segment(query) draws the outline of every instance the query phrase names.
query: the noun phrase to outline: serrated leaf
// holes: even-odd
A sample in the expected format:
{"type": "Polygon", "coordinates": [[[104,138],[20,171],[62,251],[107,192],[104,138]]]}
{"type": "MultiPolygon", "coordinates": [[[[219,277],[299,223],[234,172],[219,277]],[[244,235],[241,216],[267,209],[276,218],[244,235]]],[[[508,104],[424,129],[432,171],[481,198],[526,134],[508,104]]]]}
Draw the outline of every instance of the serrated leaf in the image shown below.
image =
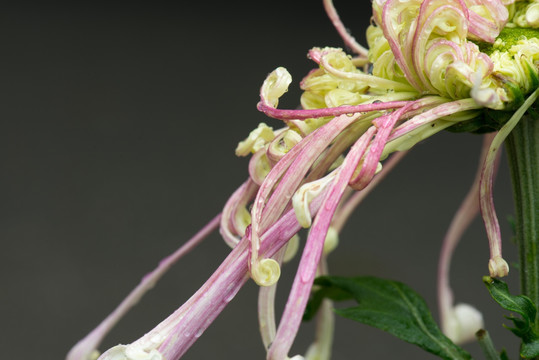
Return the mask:
{"type": "Polygon", "coordinates": [[[357,277],[353,278],[335,277],[321,277],[314,282],[321,288],[313,295],[313,299],[322,292],[333,300],[340,300],[331,296],[331,294],[338,294],[343,299],[342,292],[350,294],[348,298],[353,298],[358,302],[358,306],[335,311],[342,316],[377,328],[392,334],[403,340],[416,345],[446,360],[471,359],[470,355],[442,334],[432,317],[424,300],[409,287],[399,282],[370,277],[357,277]]]}
{"type": "Polygon", "coordinates": [[[519,295],[515,296],[510,294],[506,283],[498,279],[492,278],[486,275],[483,280],[494,300],[505,309],[520,314],[526,322],[530,323],[530,319],[535,319],[536,313],[536,308],[532,301],[527,297],[523,295],[519,295]]]}
{"type": "Polygon", "coordinates": [[[537,311],[536,307],[530,299],[523,295],[510,295],[507,284],[500,280],[486,276],[482,279],[494,300],[503,308],[509,311],[519,314],[521,318],[513,316],[506,316],[507,319],[513,322],[514,328],[506,327],[506,328],[522,339],[520,355],[524,358],[534,358],[539,356],[539,337],[534,328],[534,323],[537,311]]]}

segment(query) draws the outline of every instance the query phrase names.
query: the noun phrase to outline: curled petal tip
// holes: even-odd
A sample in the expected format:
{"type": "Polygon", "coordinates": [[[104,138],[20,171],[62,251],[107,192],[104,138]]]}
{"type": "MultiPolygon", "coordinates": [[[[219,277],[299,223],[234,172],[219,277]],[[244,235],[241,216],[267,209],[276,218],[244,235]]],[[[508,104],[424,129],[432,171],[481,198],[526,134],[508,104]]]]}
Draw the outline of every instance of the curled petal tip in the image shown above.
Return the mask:
{"type": "Polygon", "coordinates": [[[289,72],[283,67],[279,67],[271,73],[268,76],[264,82],[260,91],[261,103],[259,103],[257,107],[259,110],[264,105],[269,106],[275,108],[277,107],[279,98],[285,93],[287,92],[289,86],[292,81],[292,78],[289,72]]]}
{"type": "Polygon", "coordinates": [[[276,283],[280,276],[280,266],[278,262],[273,259],[262,259],[253,265],[251,271],[251,275],[254,281],[260,286],[270,286],[276,283]]]}
{"type": "Polygon", "coordinates": [[[475,339],[475,333],[484,326],[483,317],[480,311],[468,304],[461,303],[458,304],[452,309],[450,317],[448,319],[446,328],[444,329],[445,335],[457,344],[463,344],[475,339]]]}
{"type": "Polygon", "coordinates": [[[479,88],[480,84],[478,86],[474,86],[471,91],[470,94],[475,101],[480,105],[488,108],[495,109],[501,109],[504,105],[495,89],[491,88],[479,88]]]}
{"type": "Polygon", "coordinates": [[[338,230],[331,226],[328,229],[328,230],[324,244],[324,246],[323,251],[324,255],[328,255],[330,253],[338,246],[339,240],[339,235],[338,230]]]}
{"type": "Polygon", "coordinates": [[[255,153],[266,145],[270,141],[274,139],[275,135],[272,128],[268,126],[264,123],[260,123],[256,129],[250,132],[249,136],[244,140],[239,143],[235,151],[237,156],[246,156],[251,153],[255,153]]]}
{"type": "Polygon", "coordinates": [[[488,265],[491,278],[492,277],[504,277],[508,275],[509,271],[509,267],[506,261],[500,256],[497,256],[489,260],[489,265],[488,265]]]}
{"type": "Polygon", "coordinates": [[[153,349],[148,352],[138,347],[134,347],[133,345],[118,345],[111,348],[104,353],[98,360],[163,360],[163,356],[155,349],[153,349]]]}
{"type": "Polygon", "coordinates": [[[84,348],[85,343],[80,347],[78,347],[78,343],[68,354],[66,358],[66,360],[96,360],[100,357],[100,352],[97,350],[84,348]]]}
{"type": "Polygon", "coordinates": [[[72,348],[66,356],[66,360],[95,360],[99,358],[100,353],[97,349],[100,343],[101,337],[101,333],[94,331],[86,337],[81,340],[74,346],[72,348]]]}
{"type": "Polygon", "coordinates": [[[118,345],[111,348],[104,353],[100,358],[102,360],[125,360],[129,359],[126,353],[126,350],[127,346],[125,345],[118,345]]]}
{"type": "Polygon", "coordinates": [[[312,215],[310,209],[311,202],[321,194],[331,183],[335,177],[336,173],[333,172],[320,179],[302,185],[295,193],[292,198],[292,202],[295,214],[299,224],[303,227],[306,228],[310,227],[312,223],[312,215]]]}

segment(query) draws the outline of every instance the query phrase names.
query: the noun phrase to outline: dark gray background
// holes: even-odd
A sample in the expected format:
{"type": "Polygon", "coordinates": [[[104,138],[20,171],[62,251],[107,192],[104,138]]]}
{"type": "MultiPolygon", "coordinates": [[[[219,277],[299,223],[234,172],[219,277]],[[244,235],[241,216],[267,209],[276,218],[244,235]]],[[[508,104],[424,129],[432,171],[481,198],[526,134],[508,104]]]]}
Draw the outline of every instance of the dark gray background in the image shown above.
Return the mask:
{"type": "MultiPolygon", "coordinates": [[[[3,359],[62,359],[70,347],[102,320],[158,261],[178,247],[221,209],[228,196],[247,177],[247,160],[234,157],[235,146],[262,120],[277,128],[280,124],[257,113],[258,89],[267,74],[278,66],[286,66],[296,80],[280,105],[295,108],[299,101],[298,81],[314,66],[305,56],[311,46],[343,46],[324,13],[321,1],[277,1],[240,5],[235,2],[194,2],[184,6],[165,3],[114,5],[63,3],[20,4],[0,7],[0,236],[2,247],[0,254],[0,341],[3,359]]],[[[436,315],[435,282],[438,251],[446,228],[474,176],[481,139],[475,135],[442,133],[418,146],[354,215],[341,237],[341,246],[330,256],[330,272],[341,275],[370,274],[404,281],[424,296],[436,315]]],[[[107,338],[102,349],[135,340],[183,303],[200,286],[224,258],[229,250],[216,234],[174,268],[107,338]]],[[[256,329],[256,286],[249,283],[184,358],[189,359],[262,359],[264,351],[256,329]]],[[[476,220],[457,252],[452,274],[457,300],[481,305],[487,317],[487,325],[498,345],[515,349],[514,341],[501,325],[503,312],[494,306],[482,284],[481,276],[487,273],[488,246],[481,222],[476,220]]],[[[337,324],[334,359],[429,359],[433,357],[382,332],[340,319],[337,324]]],[[[511,191],[504,162],[495,191],[509,261],[516,261],[505,217],[512,212],[511,191]]],[[[371,13],[369,2],[336,2],[346,23],[361,42],[371,13]]],[[[304,352],[312,337],[311,324],[302,330],[291,355],[304,352]]],[[[284,305],[296,264],[284,267],[280,306],[284,305]]],[[[476,344],[467,348],[480,358],[476,344]]],[[[517,292],[517,282],[513,276],[512,289],[517,292]]]]}

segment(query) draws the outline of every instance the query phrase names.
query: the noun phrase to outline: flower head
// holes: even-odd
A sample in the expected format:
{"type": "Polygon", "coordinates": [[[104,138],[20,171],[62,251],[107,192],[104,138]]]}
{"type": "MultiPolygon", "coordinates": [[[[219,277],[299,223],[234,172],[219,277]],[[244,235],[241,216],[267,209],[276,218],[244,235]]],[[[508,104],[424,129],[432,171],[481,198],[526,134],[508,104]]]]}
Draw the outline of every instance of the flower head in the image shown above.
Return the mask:
{"type": "MultiPolygon", "coordinates": [[[[508,266],[501,254],[501,237],[492,201],[492,177],[500,143],[537,97],[538,77],[539,37],[534,30],[509,28],[504,26],[535,26],[538,17],[535,2],[524,1],[516,4],[499,0],[373,0],[373,23],[367,30],[369,51],[360,46],[346,32],[331,2],[327,0],[323,3],[331,19],[355,55],[348,55],[341,48],[312,48],[308,54],[317,66],[300,83],[302,90],[301,109],[278,109],[279,98],[285,94],[292,79],[286,68],[278,68],[269,74],[261,88],[258,109],[270,117],[283,120],[283,127],[275,130],[262,123],[235,149],[238,156],[251,155],[248,179],[229,199],[220,218],[220,232],[233,251],[203,287],[177,311],[142,338],[130,345],[118,347],[104,354],[101,359],[179,358],[200,335],[250,277],[260,286],[259,317],[263,341],[270,359],[286,359],[299,326],[316,275],[328,272],[324,257],[336,246],[339,231],[352,210],[400,158],[402,153],[424,139],[446,129],[482,132],[499,130],[496,136],[488,137],[487,148],[474,194],[479,197],[474,206],[481,211],[486,225],[491,251],[489,266],[491,276],[507,276],[508,266]],[[296,234],[303,226],[310,229],[281,323],[277,326],[274,314],[275,285],[279,278],[287,247],[297,247],[296,234]],[[489,122],[486,112],[518,109],[504,124],[489,122]]],[[[440,274],[445,284],[439,294],[451,300],[443,302],[447,333],[456,339],[465,340],[473,327],[481,323],[477,315],[473,325],[461,323],[461,313],[470,315],[469,306],[453,306],[447,277],[450,249],[440,274]]],[[[331,336],[332,320],[329,302],[320,319],[319,332],[307,358],[328,358],[331,336]]]]}

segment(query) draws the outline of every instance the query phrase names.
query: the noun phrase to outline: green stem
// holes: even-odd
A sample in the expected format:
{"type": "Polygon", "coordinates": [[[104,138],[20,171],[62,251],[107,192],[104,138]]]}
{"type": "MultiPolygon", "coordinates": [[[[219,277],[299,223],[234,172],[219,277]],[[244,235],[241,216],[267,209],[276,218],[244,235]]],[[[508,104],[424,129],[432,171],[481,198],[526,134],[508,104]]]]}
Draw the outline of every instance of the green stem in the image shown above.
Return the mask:
{"type": "Polygon", "coordinates": [[[495,348],[491,338],[489,334],[486,330],[482,329],[476,332],[476,336],[483,352],[487,360],[500,360],[498,353],[495,348]]]}
{"type": "MultiPolygon", "coordinates": [[[[513,186],[515,209],[516,238],[520,256],[520,272],[522,293],[527,296],[539,307],[539,181],[539,122],[535,113],[531,110],[520,121],[506,140],[506,145],[513,186]]],[[[535,323],[535,329],[539,332],[539,322],[536,316],[535,323]]]]}

